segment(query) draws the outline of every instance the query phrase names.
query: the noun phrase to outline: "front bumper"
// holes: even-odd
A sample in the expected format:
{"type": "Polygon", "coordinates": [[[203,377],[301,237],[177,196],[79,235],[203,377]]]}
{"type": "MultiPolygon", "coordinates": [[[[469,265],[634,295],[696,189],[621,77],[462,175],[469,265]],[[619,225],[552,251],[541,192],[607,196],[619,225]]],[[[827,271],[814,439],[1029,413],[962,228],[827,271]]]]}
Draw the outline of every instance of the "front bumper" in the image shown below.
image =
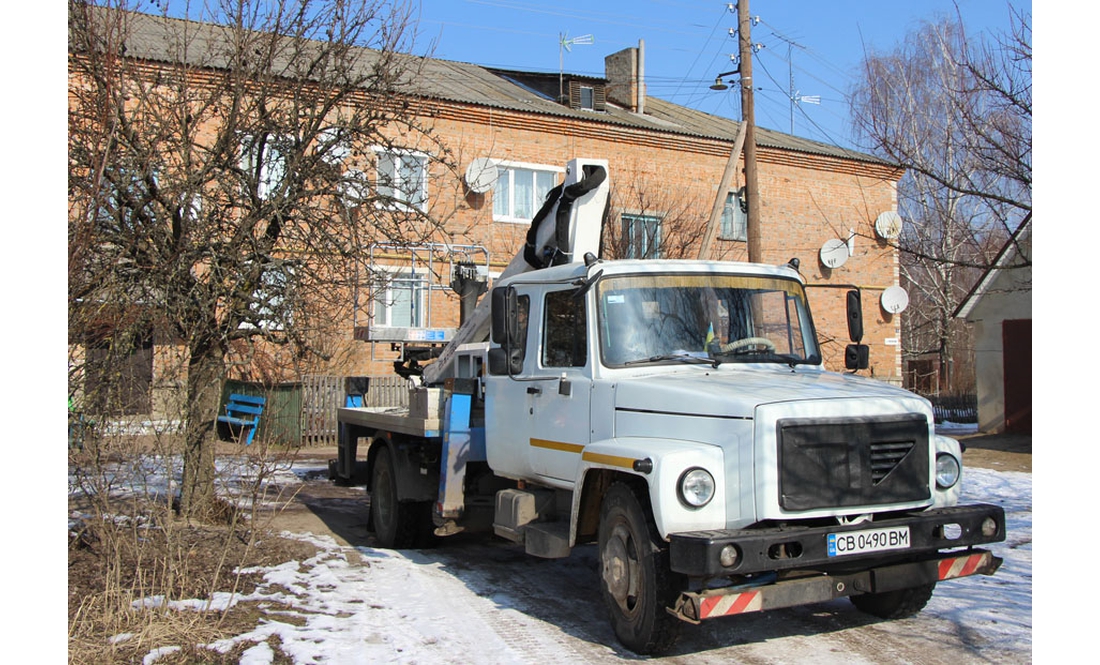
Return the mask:
{"type": "Polygon", "coordinates": [[[1005,521],[1003,507],[986,504],[934,509],[879,521],[823,527],[786,526],[777,528],[683,532],[670,534],[670,561],[673,572],[695,577],[713,577],[797,569],[824,570],[859,569],[861,563],[879,565],[886,560],[903,560],[937,551],[1004,541],[1005,537],[1005,521]],[[909,526],[910,544],[905,549],[836,556],[828,555],[828,535],[832,534],[902,526],[909,526]],[[737,562],[728,568],[720,563],[720,552],[729,544],[738,550],[737,562]],[[982,526],[987,519],[992,519],[996,526],[991,535],[984,534],[982,526]]]}
{"type": "Polygon", "coordinates": [[[768,580],[766,575],[759,581],[732,587],[682,592],[668,612],[687,622],[698,623],[706,619],[830,601],[837,598],[869,593],[883,593],[977,574],[993,575],[1003,561],[986,550],[971,549],[962,554],[930,554],[918,560],[832,575],[818,574],[777,581],[768,580]]]}

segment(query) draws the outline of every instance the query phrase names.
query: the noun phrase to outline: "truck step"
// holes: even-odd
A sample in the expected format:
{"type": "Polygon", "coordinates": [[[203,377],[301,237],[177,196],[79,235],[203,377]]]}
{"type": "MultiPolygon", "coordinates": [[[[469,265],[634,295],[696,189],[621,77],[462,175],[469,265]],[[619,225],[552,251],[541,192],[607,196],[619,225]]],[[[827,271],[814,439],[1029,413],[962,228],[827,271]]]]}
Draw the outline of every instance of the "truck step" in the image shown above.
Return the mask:
{"type": "Polygon", "coordinates": [[[569,524],[565,522],[539,522],[527,524],[524,530],[525,551],[529,554],[543,558],[563,558],[568,557],[571,551],[569,544],[569,524]]]}

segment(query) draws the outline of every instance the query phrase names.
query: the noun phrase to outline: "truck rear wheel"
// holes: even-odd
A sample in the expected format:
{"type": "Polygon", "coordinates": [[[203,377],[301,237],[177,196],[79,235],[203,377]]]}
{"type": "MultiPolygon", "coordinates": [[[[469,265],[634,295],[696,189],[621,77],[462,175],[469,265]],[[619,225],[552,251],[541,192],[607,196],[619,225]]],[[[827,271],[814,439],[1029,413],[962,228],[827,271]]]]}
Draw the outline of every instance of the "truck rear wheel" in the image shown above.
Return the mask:
{"type": "Polygon", "coordinates": [[[885,592],[860,594],[849,597],[854,606],[862,612],[881,618],[891,620],[905,618],[920,612],[931,598],[935,583],[911,588],[885,592]]]}
{"type": "Polygon", "coordinates": [[[645,654],[663,651],[672,645],[679,635],[680,622],[667,612],[679,591],[679,576],[673,574],[669,566],[668,545],[659,537],[653,524],[647,502],[643,502],[627,484],[615,483],[607,491],[602,502],[598,534],[602,595],[616,635],[623,645],[636,653],[645,654]]]}
{"type": "Polygon", "coordinates": [[[370,495],[370,517],[376,537],[382,547],[393,549],[401,549],[430,546],[434,538],[432,534],[431,502],[402,502],[398,500],[397,479],[391,451],[388,446],[382,445],[374,462],[370,495]]]}

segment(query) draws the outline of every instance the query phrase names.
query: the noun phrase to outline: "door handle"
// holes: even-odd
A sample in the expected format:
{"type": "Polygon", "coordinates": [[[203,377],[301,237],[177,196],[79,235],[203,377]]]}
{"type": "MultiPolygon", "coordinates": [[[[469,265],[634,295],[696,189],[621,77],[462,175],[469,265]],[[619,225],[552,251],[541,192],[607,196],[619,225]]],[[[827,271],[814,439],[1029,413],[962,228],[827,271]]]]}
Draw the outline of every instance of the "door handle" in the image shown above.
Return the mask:
{"type": "Polygon", "coordinates": [[[541,388],[533,386],[528,386],[526,389],[527,394],[534,395],[540,395],[542,391],[541,392],[541,388]]]}

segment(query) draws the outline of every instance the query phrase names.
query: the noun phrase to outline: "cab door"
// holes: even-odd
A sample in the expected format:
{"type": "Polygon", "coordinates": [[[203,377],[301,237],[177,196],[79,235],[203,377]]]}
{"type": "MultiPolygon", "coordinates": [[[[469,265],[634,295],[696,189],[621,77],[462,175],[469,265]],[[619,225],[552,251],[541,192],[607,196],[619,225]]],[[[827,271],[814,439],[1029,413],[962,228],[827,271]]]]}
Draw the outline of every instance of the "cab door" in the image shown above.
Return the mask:
{"type": "Polygon", "coordinates": [[[531,468],[538,474],[548,478],[570,482],[574,480],[584,447],[590,442],[591,426],[590,420],[591,384],[589,338],[587,330],[586,296],[575,297],[575,286],[545,293],[542,306],[539,352],[531,382],[527,384],[527,396],[530,407],[532,430],[528,433],[531,468]]]}

